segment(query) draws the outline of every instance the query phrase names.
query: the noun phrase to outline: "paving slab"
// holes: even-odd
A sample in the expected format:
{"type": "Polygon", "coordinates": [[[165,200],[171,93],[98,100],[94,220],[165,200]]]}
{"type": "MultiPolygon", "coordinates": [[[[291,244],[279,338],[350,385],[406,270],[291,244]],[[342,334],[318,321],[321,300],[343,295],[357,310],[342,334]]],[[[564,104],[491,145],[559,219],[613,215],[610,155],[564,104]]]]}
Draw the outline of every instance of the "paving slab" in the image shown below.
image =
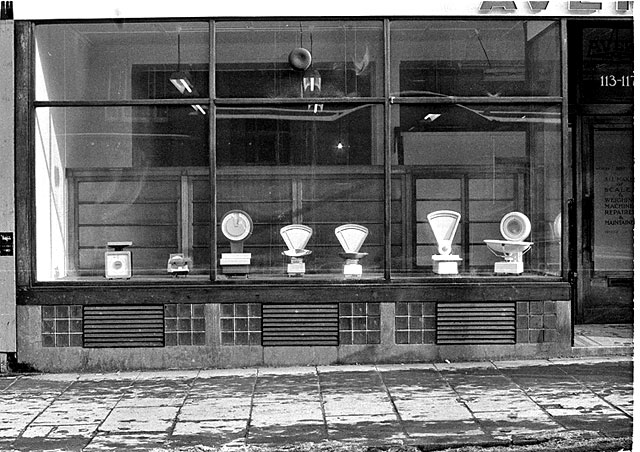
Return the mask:
{"type": "Polygon", "coordinates": [[[172,427],[178,412],[178,407],[159,406],[152,409],[133,407],[117,407],[112,410],[100,426],[98,431],[105,432],[115,432],[119,433],[138,432],[168,432],[172,427]]]}
{"type": "Polygon", "coordinates": [[[163,448],[167,441],[168,437],[167,433],[142,433],[116,434],[108,432],[102,432],[97,434],[82,451],[126,451],[130,452],[141,451],[148,451],[156,448],[158,449],[163,448]]]}
{"type": "Polygon", "coordinates": [[[248,420],[250,415],[251,407],[251,399],[250,395],[246,397],[226,397],[206,398],[202,399],[194,397],[189,398],[183,405],[178,416],[179,421],[189,421],[240,420],[248,420]]]}

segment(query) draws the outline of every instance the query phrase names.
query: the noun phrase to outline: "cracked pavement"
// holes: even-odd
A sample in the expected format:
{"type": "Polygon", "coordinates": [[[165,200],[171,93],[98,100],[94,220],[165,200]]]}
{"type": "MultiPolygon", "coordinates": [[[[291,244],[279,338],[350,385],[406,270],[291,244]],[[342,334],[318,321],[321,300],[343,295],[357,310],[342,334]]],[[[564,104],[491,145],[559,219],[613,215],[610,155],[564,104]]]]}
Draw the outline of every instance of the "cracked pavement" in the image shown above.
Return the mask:
{"type": "Polygon", "coordinates": [[[566,434],[600,437],[631,437],[633,416],[633,362],[631,357],[414,364],[327,366],[288,368],[208,369],[138,372],[0,375],[0,450],[167,450],[199,445],[218,448],[326,443],[387,446],[394,445],[449,446],[484,444],[519,444],[566,434]]]}

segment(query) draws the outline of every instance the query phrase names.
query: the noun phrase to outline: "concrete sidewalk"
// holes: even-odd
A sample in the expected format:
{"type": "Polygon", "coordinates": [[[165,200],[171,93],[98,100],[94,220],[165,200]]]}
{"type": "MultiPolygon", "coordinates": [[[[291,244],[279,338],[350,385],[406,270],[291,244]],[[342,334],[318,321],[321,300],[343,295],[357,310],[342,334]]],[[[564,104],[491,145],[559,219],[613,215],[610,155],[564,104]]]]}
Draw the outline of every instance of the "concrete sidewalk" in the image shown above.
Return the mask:
{"type": "Polygon", "coordinates": [[[576,435],[580,437],[632,436],[633,363],[630,357],[593,358],[490,362],[395,365],[325,366],[301,368],[269,368],[230,370],[197,370],[95,374],[57,374],[0,376],[0,450],[173,450],[198,445],[219,448],[231,448],[251,445],[273,447],[298,443],[372,445],[417,445],[433,448],[466,444],[499,445],[524,444],[564,435],[576,435]]]}

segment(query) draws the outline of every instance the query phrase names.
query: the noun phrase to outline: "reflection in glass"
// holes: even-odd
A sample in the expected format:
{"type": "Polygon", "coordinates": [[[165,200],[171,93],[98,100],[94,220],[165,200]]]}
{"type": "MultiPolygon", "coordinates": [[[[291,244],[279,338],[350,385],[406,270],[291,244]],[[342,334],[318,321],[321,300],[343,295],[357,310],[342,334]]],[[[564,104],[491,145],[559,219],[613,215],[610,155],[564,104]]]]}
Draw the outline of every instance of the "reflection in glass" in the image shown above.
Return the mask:
{"type": "Polygon", "coordinates": [[[558,23],[547,21],[499,21],[391,21],[391,77],[392,95],[399,96],[491,96],[495,97],[532,95],[539,96],[560,96],[560,44],[558,23]]]}
{"type": "Polygon", "coordinates": [[[330,97],[370,97],[380,95],[382,91],[382,23],[377,21],[344,21],[306,22],[216,22],[216,97],[273,98],[330,97]]]}
{"type": "Polygon", "coordinates": [[[112,22],[108,23],[42,24],[35,27],[36,47],[36,99],[41,101],[52,100],[87,100],[96,99],[119,100],[144,99],[164,99],[208,96],[209,26],[207,22],[176,23],[172,22],[143,23],[112,22]],[[193,91],[180,92],[171,81],[172,75],[177,72],[187,76],[193,91]]]}
{"type": "Polygon", "coordinates": [[[36,113],[36,244],[37,278],[42,281],[88,276],[104,278],[104,255],[108,242],[132,241],[133,276],[167,275],[167,261],[171,253],[183,253],[193,261],[193,274],[208,273],[208,237],[209,181],[208,170],[207,117],[190,106],[156,106],[152,107],[67,107],[37,108],[36,113]]]}
{"type": "Polygon", "coordinates": [[[521,105],[459,105],[416,105],[395,107],[393,115],[396,119],[393,182],[403,193],[413,193],[414,198],[393,199],[397,210],[412,212],[410,217],[393,218],[392,239],[392,270],[397,274],[432,274],[432,255],[437,254],[437,242],[427,220],[427,214],[440,210],[450,210],[462,213],[461,223],[453,240],[453,253],[462,256],[461,273],[474,274],[492,274],[495,259],[483,240],[501,238],[499,227],[502,216],[513,211],[524,212],[532,221],[532,232],[529,240],[536,243],[525,259],[525,272],[531,274],[560,274],[560,239],[554,232],[553,224],[561,209],[561,194],[560,110],[556,108],[521,105]],[[402,231],[416,231],[412,237],[404,237],[402,231]]]}
{"type": "Polygon", "coordinates": [[[382,146],[381,137],[373,131],[381,127],[382,115],[381,108],[368,105],[321,104],[242,107],[220,107],[216,109],[217,127],[217,166],[240,165],[274,165],[278,166],[297,165],[361,165],[382,164],[382,146]]]}

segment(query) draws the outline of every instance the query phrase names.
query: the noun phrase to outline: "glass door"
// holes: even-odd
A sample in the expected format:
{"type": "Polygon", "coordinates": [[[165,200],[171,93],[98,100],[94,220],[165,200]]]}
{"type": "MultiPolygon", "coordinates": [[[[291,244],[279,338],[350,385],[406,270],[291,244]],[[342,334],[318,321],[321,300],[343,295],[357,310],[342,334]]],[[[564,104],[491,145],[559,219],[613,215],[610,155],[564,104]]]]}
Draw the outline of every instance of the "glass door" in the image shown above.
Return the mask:
{"type": "Polygon", "coordinates": [[[581,219],[578,234],[582,242],[579,264],[579,322],[584,323],[631,323],[633,319],[633,268],[634,183],[633,176],[633,123],[630,117],[617,117],[589,116],[582,119],[582,170],[581,219]]]}

